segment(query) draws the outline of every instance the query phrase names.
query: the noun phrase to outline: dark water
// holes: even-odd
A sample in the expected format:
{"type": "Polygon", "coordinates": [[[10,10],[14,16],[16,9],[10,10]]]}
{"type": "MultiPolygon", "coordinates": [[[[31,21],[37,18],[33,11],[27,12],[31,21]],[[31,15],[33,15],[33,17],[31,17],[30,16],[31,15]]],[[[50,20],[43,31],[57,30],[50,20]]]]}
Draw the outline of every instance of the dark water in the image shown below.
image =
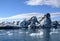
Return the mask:
{"type": "Polygon", "coordinates": [[[0,30],[0,41],[60,41],[60,29],[54,30],[56,31],[51,30],[50,34],[48,33],[50,32],[45,29],[37,29],[35,30],[29,29],[30,30],[26,29],[18,29],[16,30],[0,30]]]}

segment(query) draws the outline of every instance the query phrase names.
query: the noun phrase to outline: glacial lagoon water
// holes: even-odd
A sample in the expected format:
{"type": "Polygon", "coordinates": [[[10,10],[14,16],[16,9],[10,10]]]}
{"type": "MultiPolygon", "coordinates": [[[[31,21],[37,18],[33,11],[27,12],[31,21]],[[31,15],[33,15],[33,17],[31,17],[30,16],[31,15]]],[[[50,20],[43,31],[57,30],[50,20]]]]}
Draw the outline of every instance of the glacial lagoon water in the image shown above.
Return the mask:
{"type": "Polygon", "coordinates": [[[52,30],[51,28],[51,31],[48,36],[47,32],[46,34],[47,36],[44,37],[45,34],[44,33],[45,30],[43,29],[35,29],[37,30],[29,29],[30,30],[26,29],[18,29],[14,30],[0,30],[0,41],[60,41],[60,29],[52,30]]]}

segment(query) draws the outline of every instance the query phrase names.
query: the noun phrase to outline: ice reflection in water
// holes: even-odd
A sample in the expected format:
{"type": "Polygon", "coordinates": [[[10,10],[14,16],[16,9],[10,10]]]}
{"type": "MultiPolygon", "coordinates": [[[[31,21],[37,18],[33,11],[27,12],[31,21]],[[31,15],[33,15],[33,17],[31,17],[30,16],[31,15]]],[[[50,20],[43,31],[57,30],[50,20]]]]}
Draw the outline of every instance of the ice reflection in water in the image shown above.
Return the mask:
{"type": "MultiPolygon", "coordinates": [[[[29,29],[31,30],[25,29],[21,29],[17,30],[0,30],[0,41],[60,41],[60,36],[59,38],[60,34],[59,30],[60,31],[58,28],[55,32],[49,32],[49,30],[43,29],[35,29],[37,30],[29,29]],[[59,33],[54,33],[57,31],[59,33]],[[53,34],[48,34],[51,33],[53,34]]],[[[52,30],[51,29],[51,31],[52,31],[52,30]]]]}
{"type": "Polygon", "coordinates": [[[39,37],[41,39],[42,37],[42,41],[49,41],[50,37],[50,33],[49,35],[50,32],[50,29],[40,29],[40,31],[39,29],[37,33],[31,33],[30,36],[35,37],[39,37]]]}

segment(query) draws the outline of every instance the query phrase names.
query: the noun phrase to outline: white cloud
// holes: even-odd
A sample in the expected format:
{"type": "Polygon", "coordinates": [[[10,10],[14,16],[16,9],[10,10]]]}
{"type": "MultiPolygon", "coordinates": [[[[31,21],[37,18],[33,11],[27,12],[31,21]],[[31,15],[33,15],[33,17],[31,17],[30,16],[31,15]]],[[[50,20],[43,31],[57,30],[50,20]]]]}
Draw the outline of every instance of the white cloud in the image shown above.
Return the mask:
{"type": "Polygon", "coordinates": [[[30,17],[35,16],[39,17],[43,15],[42,13],[27,13],[25,14],[21,14],[9,17],[4,18],[0,18],[0,20],[22,20],[32,18],[30,17]]]}
{"type": "MultiPolygon", "coordinates": [[[[3,20],[1,21],[6,20],[21,20],[22,18],[22,20],[26,19],[30,19],[32,16],[36,16],[36,17],[40,19],[41,17],[45,14],[41,13],[27,13],[25,14],[21,14],[9,17],[4,18],[0,18],[0,20],[3,20]],[[39,17],[40,17],[40,18],[39,18],[39,17]]],[[[60,12],[56,12],[58,13],[49,13],[51,14],[51,18],[53,18],[55,20],[56,17],[59,17],[60,19],[60,12]]]]}
{"type": "Polygon", "coordinates": [[[25,2],[28,4],[26,5],[48,5],[56,7],[60,7],[60,0],[29,0],[25,2]]]}

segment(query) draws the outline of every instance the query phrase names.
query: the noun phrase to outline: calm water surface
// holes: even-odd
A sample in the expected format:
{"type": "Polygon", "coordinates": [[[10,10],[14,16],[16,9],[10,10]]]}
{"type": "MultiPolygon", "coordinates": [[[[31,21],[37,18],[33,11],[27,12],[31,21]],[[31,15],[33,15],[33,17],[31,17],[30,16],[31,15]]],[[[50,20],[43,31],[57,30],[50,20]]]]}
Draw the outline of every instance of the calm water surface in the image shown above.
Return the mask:
{"type": "Polygon", "coordinates": [[[60,29],[56,29],[55,31],[53,30],[51,30],[50,34],[48,33],[50,32],[43,29],[35,29],[37,30],[28,29],[30,30],[26,29],[18,29],[16,30],[0,30],[0,41],[60,41],[60,29]]]}

